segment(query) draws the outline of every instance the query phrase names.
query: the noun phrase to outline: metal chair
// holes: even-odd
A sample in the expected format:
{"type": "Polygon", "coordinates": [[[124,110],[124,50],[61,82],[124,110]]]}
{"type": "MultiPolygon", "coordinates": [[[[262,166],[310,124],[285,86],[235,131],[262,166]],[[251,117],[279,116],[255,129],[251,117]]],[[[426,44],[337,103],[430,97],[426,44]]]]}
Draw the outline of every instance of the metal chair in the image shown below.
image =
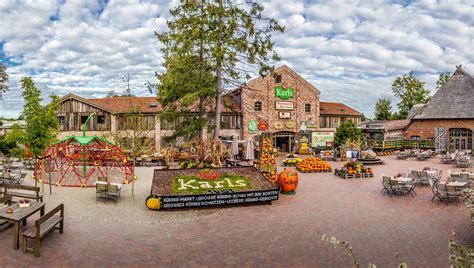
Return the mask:
{"type": "Polygon", "coordinates": [[[445,185],[433,182],[435,181],[431,179],[430,178],[429,183],[431,188],[434,195],[431,201],[434,201],[435,198],[438,198],[439,202],[446,202],[446,206],[447,204],[447,195],[445,185]]]}
{"type": "Polygon", "coordinates": [[[107,192],[107,196],[114,200],[116,203],[120,195],[120,189],[118,185],[110,184],[108,186],[107,192]]]}
{"type": "Polygon", "coordinates": [[[107,199],[108,185],[108,184],[101,183],[97,183],[96,186],[96,200],[103,199],[107,199]]]}
{"type": "Polygon", "coordinates": [[[459,203],[459,196],[460,194],[456,186],[452,185],[446,184],[446,188],[447,196],[448,201],[456,201],[456,203],[459,203]]]}
{"type": "Polygon", "coordinates": [[[381,177],[382,187],[383,185],[382,194],[384,195],[386,193],[390,196],[392,194],[391,189],[390,181],[391,177],[390,176],[386,176],[382,175],[381,177]]]}
{"type": "Polygon", "coordinates": [[[415,181],[412,178],[412,180],[402,185],[402,191],[404,195],[411,194],[412,196],[413,197],[417,195],[415,191],[416,185],[415,181]]]}

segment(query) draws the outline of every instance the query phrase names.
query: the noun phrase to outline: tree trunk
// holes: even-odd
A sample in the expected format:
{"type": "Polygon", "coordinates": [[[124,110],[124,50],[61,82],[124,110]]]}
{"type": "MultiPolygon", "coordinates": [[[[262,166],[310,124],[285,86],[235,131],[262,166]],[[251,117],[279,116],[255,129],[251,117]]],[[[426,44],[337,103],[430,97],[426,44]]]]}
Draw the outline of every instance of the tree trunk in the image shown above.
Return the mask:
{"type": "Polygon", "coordinates": [[[218,66],[216,74],[217,78],[217,85],[216,104],[216,111],[215,124],[214,139],[219,139],[220,133],[220,129],[221,109],[221,103],[222,83],[222,73],[221,66],[218,66]]]}

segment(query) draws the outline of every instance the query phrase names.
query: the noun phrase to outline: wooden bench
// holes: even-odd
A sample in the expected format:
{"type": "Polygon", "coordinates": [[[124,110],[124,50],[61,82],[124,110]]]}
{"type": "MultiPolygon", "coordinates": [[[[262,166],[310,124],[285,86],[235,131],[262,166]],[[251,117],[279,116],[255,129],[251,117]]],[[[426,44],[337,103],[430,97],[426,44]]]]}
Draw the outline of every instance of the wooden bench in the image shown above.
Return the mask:
{"type": "MultiPolygon", "coordinates": [[[[6,205],[11,205],[11,201],[12,197],[8,195],[5,196],[0,198],[0,207],[5,204],[6,205]]],[[[0,220],[0,230],[3,230],[7,228],[12,225],[12,222],[5,220],[0,220]]]]}
{"type": "Polygon", "coordinates": [[[42,217],[35,221],[35,226],[28,229],[22,233],[23,241],[23,253],[33,252],[36,257],[40,256],[41,239],[53,230],[58,229],[60,233],[63,233],[64,219],[64,206],[65,205],[61,204],[55,208],[42,217]],[[28,238],[35,239],[34,247],[28,247],[28,238]],[[57,215],[58,211],[61,214],[57,215]],[[56,226],[59,225],[59,227],[56,226]]]}
{"type": "Polygon", "coordinates": [[[5,194],[14,197],[24,198],[28,199],[32,199],[38,202],[43,202],[43,196],[40,192],[40,187],[22,185],[7,183],[4,188],[5,188],[5,194]],[[31,193],[33,194],[23,192],[11,191],[9,190],[18,190],[31,191],[35,193],[31,193]]]}

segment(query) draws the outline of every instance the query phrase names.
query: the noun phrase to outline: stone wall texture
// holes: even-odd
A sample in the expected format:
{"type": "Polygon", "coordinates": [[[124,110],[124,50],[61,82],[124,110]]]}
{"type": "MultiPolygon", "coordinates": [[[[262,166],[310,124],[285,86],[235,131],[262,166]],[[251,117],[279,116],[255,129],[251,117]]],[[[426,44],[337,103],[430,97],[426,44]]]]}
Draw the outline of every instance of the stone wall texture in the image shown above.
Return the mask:
{"type": "Polygon", "coordinates": [[[424,140],[427,139],[435,139],[435,128],[445,128],[448,130],[451,128],[465,128],[470,129],[474,132],[474,119],[437,119],[435,120],[413,120],[410,124],[405,131],[405,138],[409,140],[411,136],[420,136],[420,138],[424,140]]]}
{"type": "MultiPolygon", "coordinates": [[[[248,138],[252,136],[261,134],[261,130],[254,133],[249,133],[248,125],[248,121],[261,119],[268,120],[269,128],[269,132],[289,131],[299,133],[301,122],[311,121],[318,124],[319,120],[319,109],[320,91],[286,66],[282,66],[275,71],[281,75],[281,83],[276,83],[274,77],[258,78],[249,82],[247,87],[243,88],[242,92],[243,132],[244,138],[248,138]],[[282,112],[291,112],[291,119],[283,119],[279,118],[278,111],[275,106],[277,101],[292,101],[295,108],[291,111],[286,111],[280,110],[282,112]],[[287,100],[281,99],[275,96],[275,87],[283,84],[293,88],[295,92],[294,97],[287,100]],[[262,111],[255,111],[254,106],[257,101],[262,102],[262,111]],[[295,127],[289,128],[284,125],[291,120],[296,122],[295,127]],[[311,104],[311,112],[305,112],[305,104],[311,104]],[[281,122],[284,126],[279,129],[274,127],[276,122],[281,122]]],[[[308,131],[315,130],[317,128],[308,128],[308,131]]]]}

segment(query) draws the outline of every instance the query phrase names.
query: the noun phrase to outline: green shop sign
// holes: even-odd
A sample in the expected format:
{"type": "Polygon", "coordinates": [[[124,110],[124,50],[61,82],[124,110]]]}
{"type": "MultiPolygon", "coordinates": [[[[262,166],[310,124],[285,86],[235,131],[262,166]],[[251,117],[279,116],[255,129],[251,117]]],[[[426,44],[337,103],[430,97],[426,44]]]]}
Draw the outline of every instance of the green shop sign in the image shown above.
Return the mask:
{"type": "Polygon", "coordinates": [[[252,133],[256,132],[258,128],[258,122],[255,120],[251,120],[253,121],[249,121],[248,124],[248,130],[252,133]]]}
{"type": "Polygon", "coordinates": [[[286,100],[294,97],[294,89],[290,87],[284,88],[281,86],[277,86],[275,89],[275,96],[281,99],[282,99],[286,100]]]}

